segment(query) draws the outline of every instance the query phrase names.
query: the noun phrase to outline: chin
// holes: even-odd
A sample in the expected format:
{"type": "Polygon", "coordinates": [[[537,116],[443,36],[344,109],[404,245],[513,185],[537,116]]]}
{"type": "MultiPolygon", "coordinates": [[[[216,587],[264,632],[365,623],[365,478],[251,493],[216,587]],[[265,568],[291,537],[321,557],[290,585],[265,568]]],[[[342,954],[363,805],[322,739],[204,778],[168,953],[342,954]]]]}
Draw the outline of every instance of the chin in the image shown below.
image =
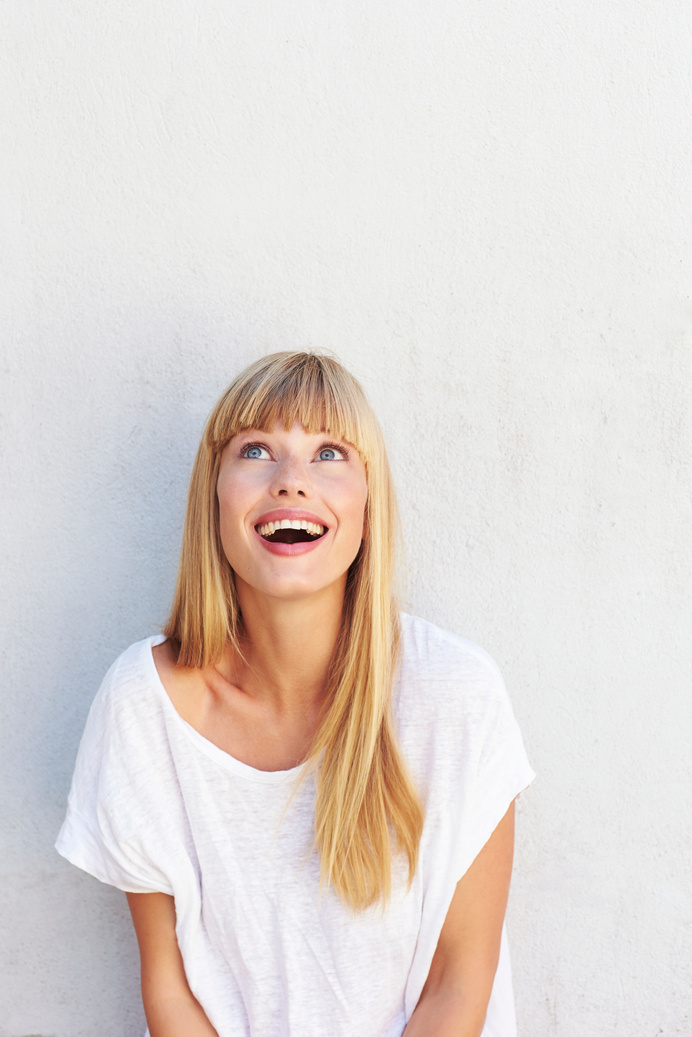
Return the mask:
{"type": "Polygon", "coordinates": [[[346,584],[346,575],[325,582],[323,578],[318,580],[294,576],[272,580],[249,580],[236,574],[236,584],[241,594],[245,593],[257,597],[263,597],[277,601],[299,601],[308,599],[312,597],[322,597],[339,593],[343,594],[346,584]]]}

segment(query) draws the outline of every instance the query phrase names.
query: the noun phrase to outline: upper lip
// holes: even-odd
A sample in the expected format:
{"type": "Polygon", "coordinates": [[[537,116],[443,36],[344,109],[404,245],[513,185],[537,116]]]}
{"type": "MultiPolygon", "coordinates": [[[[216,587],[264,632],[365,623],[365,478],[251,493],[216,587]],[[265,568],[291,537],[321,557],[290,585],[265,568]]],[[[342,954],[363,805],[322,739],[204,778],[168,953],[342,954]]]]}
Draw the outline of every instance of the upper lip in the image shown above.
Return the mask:
{"type": "Polygon", "coordinates": [[[327,529],[329,528],[328,523],[314,513],[305,510],[294,508],[278,508],[263,514],[252,523],[256,527],[271,522],[276,522],[284,519],[295,520],[302,520],[321,525],[327,529]]]}

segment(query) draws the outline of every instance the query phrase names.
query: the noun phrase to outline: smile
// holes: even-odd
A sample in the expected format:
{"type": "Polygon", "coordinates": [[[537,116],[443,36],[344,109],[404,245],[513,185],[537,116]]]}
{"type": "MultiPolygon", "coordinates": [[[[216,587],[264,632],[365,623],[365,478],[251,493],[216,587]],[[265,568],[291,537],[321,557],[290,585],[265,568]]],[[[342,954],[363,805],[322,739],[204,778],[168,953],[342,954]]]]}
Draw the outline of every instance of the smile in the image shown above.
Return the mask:
{"type": "Polygon", "coordinates": [[[323,536],[328,528],[318,523],[302,519],[284,519],[259,524],[254,527],[265,542],[279,544],[311,543],[323,536]]]}

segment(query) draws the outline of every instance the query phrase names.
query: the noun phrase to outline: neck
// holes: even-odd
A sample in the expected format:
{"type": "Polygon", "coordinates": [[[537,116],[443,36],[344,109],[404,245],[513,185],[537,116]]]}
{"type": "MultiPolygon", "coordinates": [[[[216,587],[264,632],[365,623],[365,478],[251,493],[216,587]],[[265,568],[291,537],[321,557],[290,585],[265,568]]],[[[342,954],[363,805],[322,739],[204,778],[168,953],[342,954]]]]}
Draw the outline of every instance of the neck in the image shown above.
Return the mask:
{"type": "Polygon", "coordinates": [[[237,586],[244,627],[243,649],[244,659],[228,659],[227,663],[232,681],[254,696],[273,700],[277,707],[286,711],[320,706],[323,702],[329,668],[341,623],[345,585],[345,581],[331,586],[315,596],[287,601],[260,595],[237,578],[237,586]]]}

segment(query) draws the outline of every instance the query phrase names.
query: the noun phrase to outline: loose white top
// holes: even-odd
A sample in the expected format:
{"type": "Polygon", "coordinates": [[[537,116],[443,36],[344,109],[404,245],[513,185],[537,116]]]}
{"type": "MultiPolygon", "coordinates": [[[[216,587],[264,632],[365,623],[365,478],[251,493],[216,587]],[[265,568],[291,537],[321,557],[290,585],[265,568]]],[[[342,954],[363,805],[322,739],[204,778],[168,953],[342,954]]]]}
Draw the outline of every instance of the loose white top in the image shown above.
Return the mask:
{"type": "MultiPolygon", "coordinates": [[[[392,899],[384,912],[378,906],[356,915],[329,889],[319,895],[319,860],[312,849],[315,790],[312,776],[299,783],[301,768],[268,773],[241,763],[203,737],[179,716],[160,681],[150,649],[164,639],[155,636],[130,647],[111,667],[93,704],[80,747],[65,820],[56,845],[61,854],[102,881],[131,892],[161,891],[175,897],[178,939],[190,987],[221,1037],[399,1037],[419,999],[455,887],[514,799],[533,777],[498,668],[481,649],[424,621],[404,616],[401,665],[394,693],[394,710],[401,747],[426,807],[419,866],[410,889],[404,860],[395,861],[392,899]]],[[[483,1037],[513,1037],[516,1033],[507,948],[504,940],[483,1037]]]]}

